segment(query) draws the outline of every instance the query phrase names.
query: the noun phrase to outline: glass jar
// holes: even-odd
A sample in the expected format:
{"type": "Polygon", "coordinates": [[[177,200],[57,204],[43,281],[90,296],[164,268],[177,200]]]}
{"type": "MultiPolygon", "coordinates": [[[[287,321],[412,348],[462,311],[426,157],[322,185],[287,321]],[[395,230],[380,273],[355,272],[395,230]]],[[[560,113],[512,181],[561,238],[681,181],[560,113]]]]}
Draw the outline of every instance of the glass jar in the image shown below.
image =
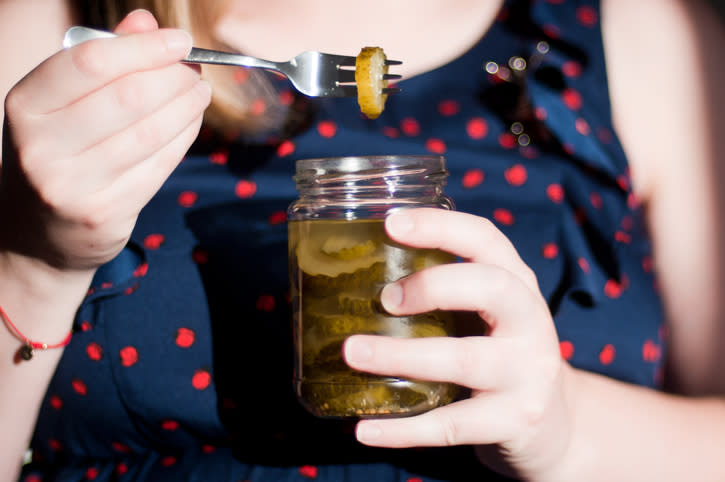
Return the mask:
{"type": "Polygon", "coordinates": [[[430,266],[455,261],[455,257],[439,250],[415,249],[393,242],[384,231],[384,219],[391,210],[409,207],[431,207],[454,210],[453,201],[444,194],[444,185],[448,174],[443,156],[390,155],[386,156],[342,157],[300,160],[296,164],[295,180],[300,197],[288,208],[290,278],[296,361],[294,383],[297,396],[304,407],[314,415],[329,418],[364,418],[414,415],[453,401],[458,389],[452,384],[402,379],[357,372],[348,367],[342,357],[342,344],[349,335],[361,333],[399,337],[453,336],[453,314],[441,311],[407,316],[393,316],[384,311],[379,301],[379,294],[384,285],[430,266]]]}

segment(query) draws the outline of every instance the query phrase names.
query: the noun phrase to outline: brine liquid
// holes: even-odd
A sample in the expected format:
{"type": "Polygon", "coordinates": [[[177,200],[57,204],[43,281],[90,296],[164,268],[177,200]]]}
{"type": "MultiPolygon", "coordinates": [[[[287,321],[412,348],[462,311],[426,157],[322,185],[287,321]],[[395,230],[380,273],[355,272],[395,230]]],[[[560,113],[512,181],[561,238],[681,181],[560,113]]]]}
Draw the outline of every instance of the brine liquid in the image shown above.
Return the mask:
{"type": "Polygon", "coordinates": [[[307,220],[289,222],[289,252],[297,363],[295,377],[295,388],[302,403],[313,414],[324,417],[377,417],[411,415],[451,402],[458,388],[450,384],[396,379],[357,372],[349,368],[342,359],[341,350],[344,339],[353,334],[373,334],[400,337],[452,336],[453,319],[451,314],[439,311],[411,316],[395,317],[384,312],[379,302],[379,294],[384,285],[427,267],[455,261],[455,257],[440,251],[408,248],[392,242],[385,234],[382,220],[307,220]]]}

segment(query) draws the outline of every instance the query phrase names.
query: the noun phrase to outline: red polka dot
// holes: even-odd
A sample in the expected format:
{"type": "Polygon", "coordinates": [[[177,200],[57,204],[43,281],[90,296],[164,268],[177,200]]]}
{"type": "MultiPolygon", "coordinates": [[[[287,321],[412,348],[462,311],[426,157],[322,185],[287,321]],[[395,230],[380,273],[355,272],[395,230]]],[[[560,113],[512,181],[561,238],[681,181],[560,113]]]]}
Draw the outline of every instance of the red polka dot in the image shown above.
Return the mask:
{"type": "Polygon", "coordinates": [[[311,479],[315,479],[318,475],[318,471],[317,467],[310,465],[307,465],[299,467],[298,472],[304,477],[311,479]]]}
{"type": "Polygon", "coordinates": [[[61,451],[63,448],[63,446],[58,440],[54,439],[49,439],[48,444],[49,447],[54,451],[61,451]]]}
{"type": "Polygon", "coordinates": [[[419,477],[408,477],[410,478],[406,479],[406,482],[423,482],[423,479],[419,477]]]}
{"type": "Polygon", "coordinates": [[[591,272],[591,268],[589,263],[585,258],[581,257],[579,258],[578,258],[577,262],[581,270],[585,273],[589,273],[591,272]]]}
{"type": "Polygon", "coordinates": [[[628,191],[630,187],[630,181],[628,177],[629,176],[621,175],[617,177],[617,183],[622,190],[624,191],[628,191]]]}
{"type": "Polygon", "coordinates": [[[542,253],[543,257],[548,259],[552,259],[556,258],[559,252],[559,249],[556,243],[546,243],[542,248],[542,253]]]}
{"type": "Polygon", "coordinates": [[[575,61],[566,61],[562,66],[562,72],[565,76],[573,78],[579,77],[582,72],[582,67],[580,63],[575,61]]]}
{"type": "Polygon", "coordinates": [[[261,295],[258,299],[256,305],[257,310],[265,312],[272,312],[275,307],[275,300],[274,296],[268,295],[261,295]]]}
{"type": "Polygon", "coordinates": [[[270,215],[268,219],[268,223],[271,225],[277,225],[286,223],[287,219],[287,215],[285,211],[276,211],[270,215]]]}
{"type": "Polygon", "coordinates": [[[286,141],[281,142],[277,148],[276,153],[278,157],[285,157],[291,155],[295,151],[296,147],[293,142],[289,140],[284,140],[286,141]]]}
{"type": "Polygon", "coordinates": [[[98,477],[99,473],[99,470],[95,467],[91,467],[86,470],[85,476],[87,480],[94,480],[98,477]]]}
{"type": "Polygon", "coordinates": [[[212,445],[206,444],[205,443],[202,447],[202,452],[206,454],[210,454],[215,452],[216,451],[216,447],[212,445]]]}
{"type": "Polygon", "coordinates": [[[121,364],[126,367],[130,367],[137,363],[139,358],[138,351],[137,353],[136,347],[128,346],[121,349],[119,355],[120,353],[121,364]]]}
{"type": "Polygon", "coordinates": [[[518,145],[517,137],[512,134],[507,132],[501,134],[498,139],[499,145],[506,149],[512,149],[518,145]]]}
{"type": "Polygon", "coordinates": [[[507,181],[510,185],[518,187],[524,185],[528,177],[526,168],[522,164],[517,164],[505,170],[504,176],[507,181]]]}
{"type": "Polygon", "coordinates": [[[248,68],[239,67],[234,69],[233,76],[234,81],[238,84],[244,83],[249,79],[250,73],[248,68]]]}
{"type": "Polygon", "coordinates": [[[548,118],[548,114],[547,110],[543,107],[537,107],[535,110],[535,116],[538,120],[543,121],[544,121],[548,118]]]}
{"type": "Polygon", "coordinates": [[[592,27],[596,25],[598,21],[598,15],[597,11],[593,7],[587,6],[582,6],[577,8],[576,15],[579,22],[583,25],[587,27],[592,27]]]}
{"type": "Polygon", "coordinates": [[[194,205],[198,198],[198,194],[192,191],[184,191],[178,196],[177,201],[180,206],[185,207],[190,207],[194,205]]]}
{"type": "Polygon", "coordinates": [[[337,126],[335,122],[329,121],[321,121],[317,126],[317,130],[320,135],[325,138],[330,138],[334,137],[337,131],[337,126]]]}
{"type": "Polygon", "coordinates": [[[642,262],[642,268],[645,273],[652,273],[654,270],[654,261],[652,257],[653,256],[647,256],[643,257],[642,262]]]}
{"type": "Polygon", "coordinates": [[[662,351],[660,346],[652,340],[646,340],[642,348],[642,357],[645,362],[654,363],[658,362],[660,360],[662,351]]]}
{"type": "Polygon", "coordinates": [[[123,475],[127,473],[128,471],[128,467],[125,463],[121,462],[119,463],[118,463],[115,469],[116,474],[119,475],[123,475]]]}
{"type": "Polygon", "coordinates": [[[192,260],[197,264],[204,264],[208,262],[209,256],[209,252],[204,249],[198,247],[193,249],[192,254],[192,260]]]}
{"type": "Polygon", "coordinates": [[[252,115],[259,116],[263,115],[267,110],[267,103],[262,99],[256,99],[250,106],[249,111],[252,115]]]}
{"type": "Polygon", "coordinates": [[[616,232],[615,233],[615,240],[622,243],[626,244],[630,244],[632,239],[631,235],[623,231],[618,231],[616,232]]]}
{"type": "Polygon", "coordinates": [[[182,348],[188,348],[192,346],[195,340],[195,333],[192,329],[182,327],[177,330],[175,337],[175,341],[176,345],[182,348]]]}
{"type": "Polygon", "coordinates": [[[591,129],[588,123],[585,119],[581,118],[578,118],[575,122],[575,127],[578,133],[585,136],[590,134],[591,133],[591,129]]]}
{"type": "Polygon", "coordinates": [[[226,165],[228,161],[229,152],[225,150],[217,151],[211,154],[209,159],[212,164],[221,165],[226,165]]]}
{"type": "Polygon", "coordinates": [[[121,453],[129,453],[131,450],[129,446],[120,442],[112,442],[111,446],[112,446],[113,450],[118,452],[121,453]]]}
{"type": "Polygon", "coordinates": [[[49,399],[49,403],[52,408],[56,410],[60,410],[63,406],[63,402],[61,398],[57,395],[51,395],[49,399]]]}
{"type": "Polygon", "coordinates": [[[100,286],[101,289],[109,289],[113,287],[113,283],[111,282],[102,282],[100,286]]]}
{"type": "Polygon", "coordinates": [[[97,342],[92,342],[87,345],[86,350],[87,356],[92,360],[97,361],[101,359],[103,355],[103,349],[97,342]]]}
{"type": "Polygon", "coordinates": [[[255,182],[246,180],[241,180],[236,183],[235,189],[235,193],[237,197],[245,199],[253,197],[257,190],[257,186],[255,182]]]}
{"type": "Polygon", "coordinates": [[[143,242],[144,246],[148,249],[152,250],[159,249],[162,244],[163,244],[165,240],[165,236],[161,234],[155,233],[156,234],[151,234],[146,237],[143,242]]]}
{"type": "Polygon", "coordinates": [[[142,277],[146,275],[148,271],[148,265],[147,263],[143,263],[136,267],[136,268],[133,273],[134,277],[142,277]]]}
{"type": "Polygon", "coordinates": [[[390,126],[386,126],[382,128],[383,135],[384,135],[389,138],[397,138],[400,136],[400,132],[397,128],[390,126]]]}
{"type": "Polygon", "coordinates": [[[564,151],[569,155],[572,156],[575,154],[576,150],[573,144],[571,143],[565,142],[562,146],[564,151]]]}
{"type": "Polygon", "coordinates": [[[494,220],[495,220],[501,224],[509,226],[514,224],[514,217],[512,213],[506,209],[500,208],[495,210],[493,216],[494,220]]]}
{"type": "Polygon", "coordinates": [[[566,88],[562,94],[562,100],[567,107],[572,110],[580,110],[583,103],[582,98],[579,92],[572,88],[566,88]]]}
{"type": "Polygon", "coordinates": [[[443,116],[453,116],[460,112],[461,106],[457,101],[453,100],[442,100],[438,105],[438,112],[443,116]]]}
{"type": "Polygon", "coordinates": [[[41,477],[32,473],[24,478],[22,482],[43,482],[41,477]]]}
{"type": "Polygon", "coordinates": [[[604,290],[605,295],[610,298],[615,299],[620,297],[622,293],[623,289],[622,285],[615,280],[611,279],[605,283],[604,290]]]}
{"type": "Polygon", "coordinates": [[[597,131],[597,136],[601,142],[605,144],[609,144],[613,142],[614,138],[612,131],[606,128],[599,128],[597,131]]]}
{"type": "Polygon", "coordinates": [[[551,184],[547,187],[546,192],[547,196],[552,202],[559,203],[563,202],[564,196],[564,191],[563,187],[559,184],[551,184]]]}
{"type": "Polygon", "coordinates": [[[165,456],[160,460],[160,464],[165,467],[170,467],[176,464],[178,459],[174,456],[165,456]]]}
{"type": "Polygon", "coordinates": [[[601,209],[603,205],[603,200],[600,194],[596,192],[594,192],[590,194],[590,202],[595,209],[601,209]]]}
{"type": "Polygon", "coordinates": [[[641,200],[637,195],[632,192],[630,192],[627,199],[627,204],[630,209],[636,209],[640,206],[641,202],[641,200]]]}
{"type": "Polygon", "coordinates": [[[211,376],[209,372],[202,369],[198,369],[194,374],[192,378],[192,386],[199,390],[203,390],[209,387],[211,383],[211,376]]]}
{"type": "Polygon", "coordinates": [[[542,26],[542,28],[543,32],[549,37],[555,39],[559,38],[560,36],[560,29],[556,26],[552,24],[546,24],[542,26]]]}
{"type": "Polygon", "coordinates": [[[574,344],[569,341],[561,341],[559,345],[562,358],[566,360],[570,360],[573,356],[574,352],[574,344]]]}
{"type": "Polygon", "coordinates": [[[484,182],[485,176],[484,171],[480,169],[469,169],[464,175],[462,179],[462,185],[466,188],[470,189],[478,186],[484,182]]]}
{"type": "Polygon", "coordinates": [[[179,429],[179,422],[175,420],[165,420],[161,422],[161,427],[163,430],[170,431],[175,431],[179,429]]]}
{"type": "Polygon", "coordinates": [[[489,129],[486,120],[480,117],[469,119],[466,125],[466,131],[469,137],[473,139],[482,139],[486,137],[488,133],[489,129]]]}
{"type": "Polygon", "coordinates": [[[286,90],[279,93],[278,98],[280,104],[284,106],[288,106],[292,104],[294,100],[294,95],[290,90],[286,90]]]}
{"type": "Polygon", "coordinates": [[[616,351],[614,346],[610,344],[606,344],[599,354],[599,359],[602,364],[606,365],[610,365],[614,360],[616,356],[616,351]]]}
{"type": "Polygon", "coordinates": [[[83,396],[87,395],[88,392],[86,384],[80,379],[76,378],[71,381],[71,383],[72,387],[75,392],[80,395],[83,396]]]}
{"type": "Polygon", "coordinates": [[[135,283],[135,284],[124,289],[123,294],[125,295],[129,295],[135,292],[138,288],[138,283],[135,283]]]}
{"type": "Polygon", "coordinates": [[[436,138],[431,138],[426,141],[425,146],[427,150],[433,153],[438,154],[444,154],[447,149],[445,142],[443,140],[436,138]]]}
{"type": "Polygon", "coordinates": [[[400,128],[403,133],[408,136],[416,136],[420,134],[420,126],[417,120],[410,118],[406,118],[401,121],[400,128]]]}

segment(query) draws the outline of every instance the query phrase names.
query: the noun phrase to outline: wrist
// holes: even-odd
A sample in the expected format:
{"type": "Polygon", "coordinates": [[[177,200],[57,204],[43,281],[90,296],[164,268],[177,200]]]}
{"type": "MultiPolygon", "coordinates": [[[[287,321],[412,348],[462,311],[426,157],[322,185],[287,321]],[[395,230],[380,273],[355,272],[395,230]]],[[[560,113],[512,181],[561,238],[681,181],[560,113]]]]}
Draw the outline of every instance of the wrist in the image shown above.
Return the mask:
{"type": "Polygon", "coordinates": [[[19,348],[29,341],[51,345],[59,344],[66,339],[72,325],[72,321],[79,306],[86,294],[96,270],[70,271],[59,270],[40,260],[9,252],[0,252],[0,306],[4,312],[5,326],[1,327],[9,333],[2,338],[15,338],[19,348]]]}

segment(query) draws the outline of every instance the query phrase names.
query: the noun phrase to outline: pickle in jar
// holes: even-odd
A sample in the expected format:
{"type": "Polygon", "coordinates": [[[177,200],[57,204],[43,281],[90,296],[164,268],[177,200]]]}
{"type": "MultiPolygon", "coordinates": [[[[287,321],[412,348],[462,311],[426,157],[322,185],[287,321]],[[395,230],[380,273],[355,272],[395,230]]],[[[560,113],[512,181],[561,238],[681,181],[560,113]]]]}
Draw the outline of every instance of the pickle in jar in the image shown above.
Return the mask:
{"type": "Polygon", "coordinates": [[[289,228],[292,292],[295,308],[295,320],[298,343],[298,363],[296,388],[303,405],[314,414],[323,417],[376,417],[412,415],[452,401],[458,388],[450,384],[397,379],[355,372],[342,361],[342,343],[352,334],[368,334],[403,337],[448,336],[452,334],[453,321],[450,314],[439,311],[397,318],[383,311],[379,301],[379,293],[384,285],[426,267],[456,261],[452,255],[436,250],[415,249],[399,245],[386,237],[383,219],[367,220],[316,220],[290,221],[289,228]]]}

